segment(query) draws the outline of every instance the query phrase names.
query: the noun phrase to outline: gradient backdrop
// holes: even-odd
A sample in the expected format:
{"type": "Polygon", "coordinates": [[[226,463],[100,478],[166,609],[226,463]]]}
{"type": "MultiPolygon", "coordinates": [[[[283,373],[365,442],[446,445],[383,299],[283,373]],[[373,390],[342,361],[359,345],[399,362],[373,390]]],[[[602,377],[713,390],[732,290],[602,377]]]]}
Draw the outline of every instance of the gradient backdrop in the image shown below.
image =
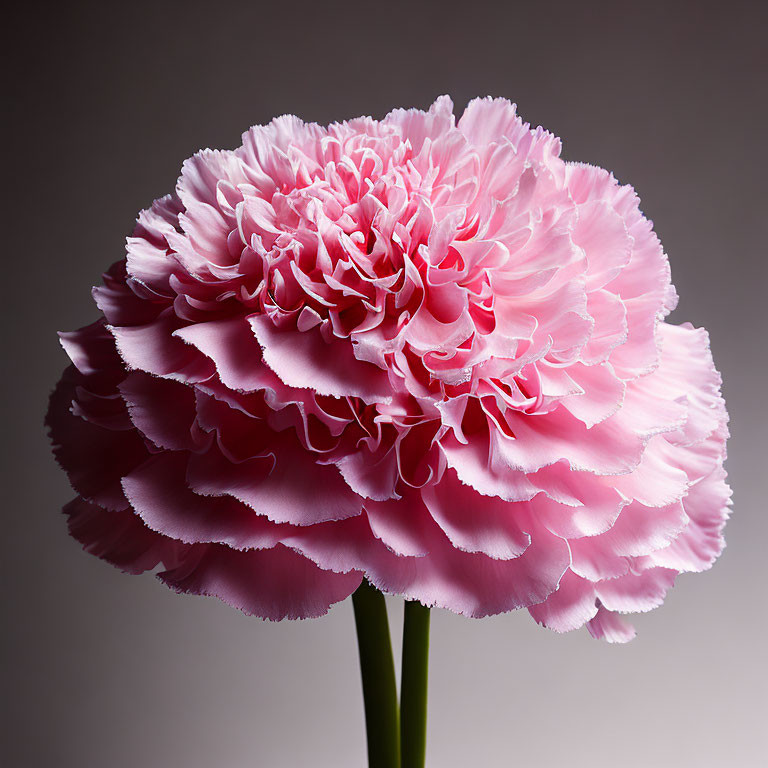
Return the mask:
{"type": "MultiPolygon", "coordinates": [[[[66,361],[54,331],[79,327],[97,316],[88,289],[121,253],[136,212],[172,188],[182,161],[200,147],[234,147],[244,129],[287,111],[321,123],[368,113],[381,118],[393,106],[427,106],[439,93],[450,92],[459,112],[473,95],[497,94],[516,101],[523,117],[564,137],[564,157],[602,165],[637,188],[669,254],[681,301],[673,319],[708,326],[732,417],[729,469],[735,492],[735,515],[727,531],[729,547],[712,572],[682,577],[662,608],[638,620],[639,638],[624,648],[597,643],[583,631],[561,637],[539,627],[524,613],[474,621],[436,610],[433,620],[429,765],[433,768],[514,766],[592,768],[746,768],[764,764],[766,749],[766,469],[766,122],[766,4],[755,2],[580,3],[532,2],[397,3],[251,2],[28,5],[4,17],[11,106],[2,164],[11,167],[3,210],[3,441],[2,614],[4,729],[0,762],[9,768],[363,768],[363,718],[351,605],[345,602],[316,622],[270,624],[247,618],[211,598],[178,597],[149,577],[129,578],[82,552],[67,536],[59,507],[70,497],[67,483],[50,456],[41,422],[48,394],[66,361]]],[[[401,605],[391,600],[393,631],[399,635],[401,605]]]]}

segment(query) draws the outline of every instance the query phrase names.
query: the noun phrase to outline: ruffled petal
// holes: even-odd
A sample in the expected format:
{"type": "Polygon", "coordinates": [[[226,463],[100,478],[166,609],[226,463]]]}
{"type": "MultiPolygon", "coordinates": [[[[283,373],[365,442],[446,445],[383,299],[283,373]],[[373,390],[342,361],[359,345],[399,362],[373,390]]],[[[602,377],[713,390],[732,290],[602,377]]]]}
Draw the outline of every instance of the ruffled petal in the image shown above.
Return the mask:
{"type": "Polygon", "coordinates": [[[122,484],[127,498],[134,510],[150,529],[188,544],[221,543],[236,549],[263,549],[275,546],[289,530],[288,526],[275,524],[230,496],[213,497],[196,494],[187,486],[186,475],[188,457],[181,452],[169,452],[154,456],[123,479],[122,484]]]}
{"type": "MultiPolygon", "coordinates": [[[[120,510],[126,506],[120,483],[121,478],[146,459],[147,451],[143,439],[135,431],[115,430],[96,425],[73,413],[78,385],[83,384],[83,378],[73,366],[66,370],[51,397],[46,422],[50,432],[55,457],[67,474],[74,489],[86,500],[110,510],[120,510]]],[[[124,408],[122,401],[118,400],[116,406],[124,408]]]]}
{"type": "Polygon", "coordinates": [[[530,614],[538,623],[558,632],[567,632],[581,627],[595,617],[598,611],[594,585],[571,572],[567,571],[562,578],[556,591],[543,602],[528,608],[530,614]]]}
{"type": "Polygon", "coordinates": [[[68,525],[71,535],[82,544],[86,551],[108,562],[126,573],[138,574],[154,569],[160,562],[171,567],[185,555],[187,548],[180,543],[150,530],[133,512],[127,509],[107,510],[78,497],[64,507],[64,512],[68,519],[68,525]]]}
{"type": "Polygon", "coordinates": [[[492,558],[506,560],[520,557],[530,544],[531,538],[520,526],[520,521],[516,518],[522,510],[516,505],[495,497],[483,497],[472,488],[460,482],[455,472],[448,470],[439,484],[425,488],[423,494],[425,504],[430,514],[456,548],[465,552],[482,553],[492,558]]]}
{"type": "Polygon", "coordinates": [[[174,450],[192,449],[194,445],[192,431],[195,418],[195,395],[192,389],[178,382],[148,375],[142,372],[135,371],[128,374],[119,386],[120,393],[127,406],[131,421],[140,432],[156,446],[163,449],[174,450]]]}
{"type": "Polygon", "coordinates": [[[616,614],[600,606],[596,616],[588,622],[587,626],[590,633],[594,638],[604,640],[610,643],[626,643],[633,639],[636,635],[635,629],[624,621],[616,614]]]}
{"type": "Polygon", "coordinates": [[[335,467],[318,465],[304,451],[290,445],[278,447],[277,439],[271,455],[235,463],[227,459],[217,447],[213,446],[205,453],[191,455],[187,477],[190,487],[198,494],[212,496],[229,496],[242,502],[259,514],[275,522],[297,525],[310,525],[331,520],[338,520],[360,514],[363,500],[349,488],[335,467]]]}
{"type": "Polygon", "coordinates": [[[645,612],[657,607],[662,603],[667,592],[674,582],[678,572],[671,569],[655,567],[638,574],[630,573],[611,580],[599,582],[595,588],[599,599],[606,609],[621,612],[645,612]]]}
{"type": "Polygon", "coordinates": [[[157,575],[168,586],[179,592],[216,597],[246,614],[271,620],[315,618],[326,614],[332,605],[346,598],[359,586],[362,577],[359,572],[340,574],[320,569],[311,561],[292,550],[281,545],[265,550],[237,551],[221,545],[205,545],[177,567],[157,575]]]}
{"type": "Polygon", "coordinates": [[[365,569],[367,578],[379,589],[474,618],[500,613],[540,603],[554,592],[569,563],[569,554],[566,542],[540,529],[531,521],[531,544],[522,556],[509,560],[498,560],[479,553],[465,553],[454,548],[443,534],[434,537],[428,557],[400,557],[392,553],[380,552],[379,557],[370,561],[365,569]]]}
{"type": "Polygon", "coordinates": [[[214,364],[201,355],[192,347],[173,335],[178,323],[171,315],[166,314],[148,325],[125,327],[109,326],[119,352],[129,370],[139,370],[158,376],[184,382],[198,382],[210,378],[215,372],[214,364]]]}
{"type": "Polygon", "coordinates": [[[194,347],[213,361],[220,381],[227,387],[234,390],[246,392],[261,389],[271,384],[273,380],[270,371],[260,364],[261,349],[255,338],[247,321],[242,318],[236,318],[194,324],[179,329],[172,334],[194,347]]]}
{"type": "Polygon", "coordinates": [[[306,332],[278,331],[267,317],[249,317],[252,329],[262,348],[264,361],[280,378],[287,386],[312,388],[321,395],[359,397],[367,402],[384,401],[390,397],[391,390],[386,373],[370,363],[356,360],[350,345],[340,340],[327,344],[312,330],[306,332]]]}

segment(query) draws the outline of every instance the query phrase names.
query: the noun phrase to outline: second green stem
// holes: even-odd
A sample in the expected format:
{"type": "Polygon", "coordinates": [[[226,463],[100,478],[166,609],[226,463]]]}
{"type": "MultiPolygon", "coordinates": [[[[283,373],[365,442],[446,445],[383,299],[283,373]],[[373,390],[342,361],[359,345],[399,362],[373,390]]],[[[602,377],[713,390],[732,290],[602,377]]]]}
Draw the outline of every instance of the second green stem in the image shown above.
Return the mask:
{"type": "Polygon", "coordinates": [[[384,595],[364,580],[352,597],[356,623],[365,711],[369,768],[400,768],[399,718],[396,681],[385,600],[384,595]]]}
{"type": "Polygon", "coordinates": [[[425,762],[426,744],[430,609],[415,601],[406,601],[404,609],[400,719],[401,768],[424,768],[425,762]]]}

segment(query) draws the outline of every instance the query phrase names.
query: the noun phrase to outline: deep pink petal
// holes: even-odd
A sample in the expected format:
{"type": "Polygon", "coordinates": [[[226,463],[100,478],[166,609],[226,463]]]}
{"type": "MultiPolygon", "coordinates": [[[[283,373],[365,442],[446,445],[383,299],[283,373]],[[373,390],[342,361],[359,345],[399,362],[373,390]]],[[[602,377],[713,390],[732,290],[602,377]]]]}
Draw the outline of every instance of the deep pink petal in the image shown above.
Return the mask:
{"type": "Polygon", "coordinates": [[[171,567],[186,554],[187,549],[183,544],[153,532],[129,509],[106,510],[79,497],[64,506],[70,532],[75,539],[79,541],[87,552],[103,559],[127,573],[136,574],[151,570],[161,563],[171,567]]]}
{"type": "Polygon", "coordinates": [[[73,413],[77,387],[83,382],[83,376],[71,366],[65,372],[51,397],[46,422],[50,432],[55,457],[68,476],[73,487],[81,496],[99,506],[114,510],[125,508],[125,501],[120,484],[121,478],[146,459],[147,455],[146,447],[140,435],[134,431],[115,430],[96,425],[73,413]]]}
{"type": "Polygon", "coordinates": [[[127,406],[131,420],[139,431],[160,448],[171,450],[191,449],[194,445],[191,432],[195,416],[195,396],[192,389],[178,382],[149,375],[137,370],[128,374],[118,387],[127,406]]]}

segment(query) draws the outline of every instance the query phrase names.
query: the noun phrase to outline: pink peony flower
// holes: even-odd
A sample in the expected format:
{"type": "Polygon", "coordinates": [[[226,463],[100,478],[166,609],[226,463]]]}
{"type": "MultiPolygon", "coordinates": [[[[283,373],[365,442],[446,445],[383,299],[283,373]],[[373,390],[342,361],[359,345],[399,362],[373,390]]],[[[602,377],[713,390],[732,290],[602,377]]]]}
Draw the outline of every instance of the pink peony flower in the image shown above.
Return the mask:
{"type": "Polygon", "coordinates": [[[141,212],[124,259],[113,265],[93,294],[104,317],[77,332],[60,334],[72,362],[52,396],[48,420],[57,457],[78,494],[65,508],[72,534],[91,552],[132,574],[163,566],[158,578],[179,592],[214,595],[249,614],[275,620],[318,616],[354,591],[364,577],[379,589],[476,618],[525,607],[538,622],[560,632],[586,625],[593,636],[623,642],[634,633],[617,615],[658,607],[679,573],[707,569],[721,552],[730,496],[724,469],[727,417],[705,330],[662,322],[676,302],[667,259],[632,190],[600,168],[561,161],[559,138],[523,123],[507,100],[475,99],[455,125],[450,99],[442,96],[428,111],[396,110],[380,121],[364,117],[324,128],[287,115],[248,131],[236,151],[203,151],[185,162],[175,191],[141,212]]]}

